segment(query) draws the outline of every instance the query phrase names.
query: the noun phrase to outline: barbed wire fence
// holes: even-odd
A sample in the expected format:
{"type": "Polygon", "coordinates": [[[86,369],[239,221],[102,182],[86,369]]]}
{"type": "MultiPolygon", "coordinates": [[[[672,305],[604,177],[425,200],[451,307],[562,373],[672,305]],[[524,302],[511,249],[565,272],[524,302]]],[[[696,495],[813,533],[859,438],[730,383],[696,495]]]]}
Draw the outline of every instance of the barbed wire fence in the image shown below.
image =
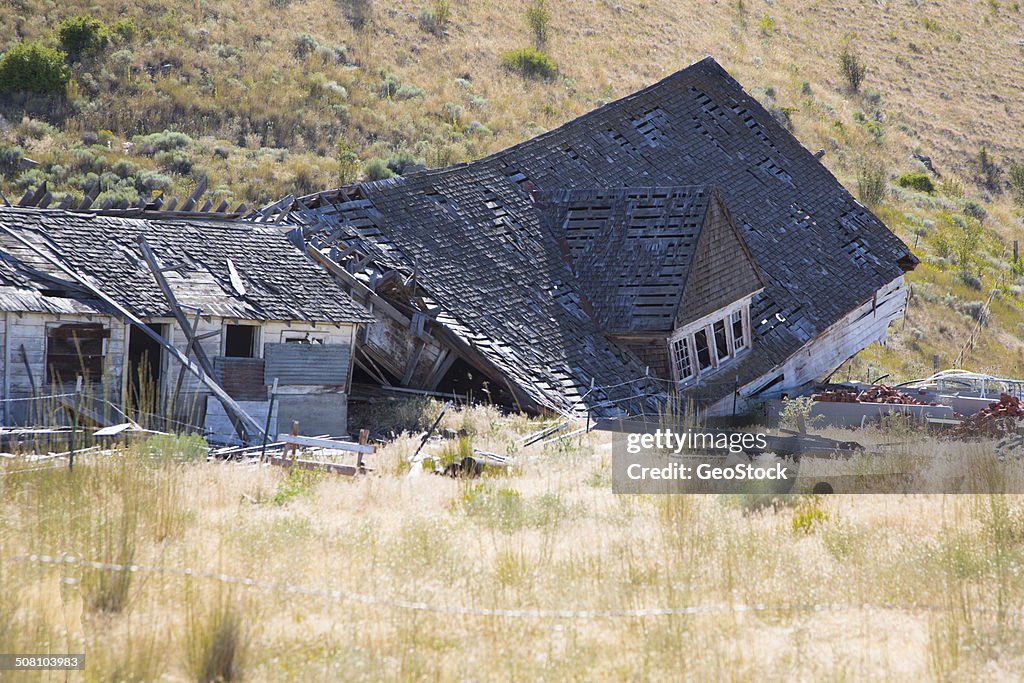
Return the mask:
{"type": "Polygon", "coordinates": [[[751,604],[719,603],[692,606],[625,609],[540,609],[518,608],[480,608],[457,605],[440,605],[326,588],[319,588],[231,575],[219,572],[172,566],[109,563],[86,560],[71,554],[30,554],[5,558],[5,563],[62,567],[69,566],[102,571],[158,574],[210,580],[247,589],[315,598],[325,602],[343,602],[408,611],[470,617],[548,620],[567,620],[626,619],[724,614],[872,612],[939,613],[954,611],[1016,619],[1024,619],[1024,610],[956,605],[834,602],[830,603],[755,603],[751,604]]]}

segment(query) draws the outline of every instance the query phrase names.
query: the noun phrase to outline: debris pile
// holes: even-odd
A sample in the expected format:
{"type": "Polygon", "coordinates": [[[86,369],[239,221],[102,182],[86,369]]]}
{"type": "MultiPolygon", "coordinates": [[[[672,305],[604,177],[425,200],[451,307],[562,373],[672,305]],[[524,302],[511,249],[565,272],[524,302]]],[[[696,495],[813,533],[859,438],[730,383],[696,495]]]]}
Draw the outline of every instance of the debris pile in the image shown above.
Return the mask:
{"type": "Polygon", "coordinates": [[[883,385],[876,385],[864,390],[858,395],[857,400],[863,403],[879,403],[905,405],[939,405],[936,403],[923,401],[916,398],[911,395],[889,386],[883,385]]]}
{"type": "Polygon", "coordinates": [[[1024,416],[1024,404],[1017,398],[1007,394],[1002,394],[1000,400],[991,404],[974,415],[966,419],[951,432],[951,436],[962,437],[990,436],[997,437],[1009,435],[1015,432],[1019,422],[1024,416]]]}
{"type": "Polygon", "coordinates": [[[878,403],[902,405],[938,405],[933,402],[925,402],[895,388],[884,385],[873,385],[860,392],[850,389],[828,389],[813,395],[812,398],[817,401],[839,403],[878,403]]]}

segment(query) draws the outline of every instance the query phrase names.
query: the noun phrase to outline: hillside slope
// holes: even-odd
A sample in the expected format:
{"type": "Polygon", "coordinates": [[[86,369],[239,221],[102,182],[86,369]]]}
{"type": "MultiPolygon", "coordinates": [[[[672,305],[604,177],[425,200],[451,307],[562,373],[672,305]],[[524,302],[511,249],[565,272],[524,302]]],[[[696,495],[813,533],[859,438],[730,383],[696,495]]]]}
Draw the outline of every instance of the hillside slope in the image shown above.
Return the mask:
{"type": "Polygon", "coordinates": [[[104,197],[133,199],[154,192],[188,193],[201,176],[209,178],[212,199],[253,204],[337,185],[339,181],[477,158],[552,128],[604,102],[627,94],[710,54],[794,131],[805,147],[825,150],[824,163],[854,191],[869,187],[873,172],[888,182],[874,209],[919,255],[923,264],[911,277],[915,291],[908,317],[894,330],[889,347],[869,349],[840,373],[845,377],[916,376],[953,363],[995,289],[987,324],[963,366],[1024,377],[1024,268],[1012,265],[1012,241],[1022,235],[1020,216],[1008,184],[1011,166],[1024,160],[1024,9],[1013,3],[936,1],[788,2],[665,0],[548,3],[551,16],[545,50],[558,64],[559,76],[548,80],[527,79],[504,68],[501,53],[533,43],[523,2],[316,0],[199,1],[184,8],[153,3],[129,6],[104,0],[66,3],[20,0],[0,6],[0,26],[15,28],[0,39],[0,50],[34,39],[56,47],[58,22],[67,17],[89,13],[111,27],[109,44],[74,61],[67,91],[58,95],[0,95],[0,190],[13,199],[46,180],[51,191],[84,194],[98,186],[104,197]],[[869,67],[859,93],[848,92],[837,59],[845,45],[869,67]],[[906,173],[925,173],[933,191],[900,187],[896,179],[906,173]],[[984,148],[997,171],[979,175],[976,159],[984,148]],[[930,157],[933,173],[914,156],[930,157]],[[41,164],[24,169],[23,156],[41,164]]]}

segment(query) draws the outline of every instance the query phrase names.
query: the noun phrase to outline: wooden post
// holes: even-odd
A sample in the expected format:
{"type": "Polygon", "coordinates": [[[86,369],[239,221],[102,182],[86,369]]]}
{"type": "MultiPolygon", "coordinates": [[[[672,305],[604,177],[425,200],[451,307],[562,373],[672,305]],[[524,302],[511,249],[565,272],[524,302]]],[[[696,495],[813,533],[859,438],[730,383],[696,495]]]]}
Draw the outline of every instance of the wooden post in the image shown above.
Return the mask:
{"type": "Polygon", "coordinates": [[[278,388],[278,384],[279,378],[275,377],[272,387],[268,407],[268,411],[265,426],[261,449],[260,462],[264,462],[266,455],[266,447],[269,436],[272,416],[278,388]]]}
{"type": "MultiPolygon", "coordinates": [[[[298,446],[292,443],[285,448],[289,449],[286,456],[291,458],[291,465],[294,465],[297,455],[298,446]]],[[[293,437],[299,435],[300,424],[297,420],[292,422],[292,425],[290,433],[293,437]]]]}
{"type": "MultiPolygon", "coordinates": [[[[361,445],[367,445],[369,440],[369,429],[361,429],[359,432],[359,436],[358,443],[361,445]]],[[[362,470],[364,465],[363,460],[363,456],[361,452],[356,452],[356,463],[357,469],[362,470]]]]}

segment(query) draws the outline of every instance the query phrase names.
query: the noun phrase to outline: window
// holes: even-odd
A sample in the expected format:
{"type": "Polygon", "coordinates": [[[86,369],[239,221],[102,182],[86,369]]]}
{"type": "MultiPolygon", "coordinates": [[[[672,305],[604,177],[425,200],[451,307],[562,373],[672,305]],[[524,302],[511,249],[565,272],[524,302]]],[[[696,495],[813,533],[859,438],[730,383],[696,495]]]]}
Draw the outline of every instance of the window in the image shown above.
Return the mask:
{"type": "Polygon", "coordinates": [[[104,340],[109,337],[111,332],[100,324],[88,323],[69,323],[47,328],[46,366],[47,380],[57,383],[74,382],[78,376],[82,376],[86,382],[98,382],[102,380],[105,351],[104,340]]]}
{"type": "Polygon", "coordinates": [[[707,334],[706,328],[697,331],[693,336],[697,360],[699,367],[701,371],[709,369],[712,365],[712,361],[707,334]]]}
{"type": "Polygon", "coordinates": [[[689,347],[689,341],[687,337],[683,337],[674,341],[672,346],[675,363],[677,371],[677,380],[682,381],[690,377],[693,373],[692,365],[689,347]]]}
{"type": "Polygon", "coordinates": [[[287,343],[314,344],[324,345],[326,342],[327,335],[324,333],[308,332],[288,332],[282,334],[282,342],[287,343]]]}
{"type": "Polygon", "coordinates": [[[729,341],[727,336],[725,320],[720,318],[713,325],[713,333],[717,354],[717,358],[719,363],[723,362],[731,355],[729,341]]]}
{"type": "Polygon", "coordinates": [[[256,343],[258,327],[253,325],[229,325],[225,325],[225,348],[224,355],[228,357],[235,357],[252,358],[257,357],[256,350],[256,343]]]}
{"type": "Polygon", "coordinates": [[[733,312],[730,316],[734,343],[734,349],[738,351],[746,347],[746,339],[745,335],[742,310],[738,310],[733,312]]]}
{"type": "Polygon", "coordinates": [[[677,371],[677,380],[682,381],[712,372],[727,364],[751,345],[748,328],[749,309],[745,307],[730,309],[701,319],[694,324],[679,329],[670,340],[670,352],[677,371]]]}

